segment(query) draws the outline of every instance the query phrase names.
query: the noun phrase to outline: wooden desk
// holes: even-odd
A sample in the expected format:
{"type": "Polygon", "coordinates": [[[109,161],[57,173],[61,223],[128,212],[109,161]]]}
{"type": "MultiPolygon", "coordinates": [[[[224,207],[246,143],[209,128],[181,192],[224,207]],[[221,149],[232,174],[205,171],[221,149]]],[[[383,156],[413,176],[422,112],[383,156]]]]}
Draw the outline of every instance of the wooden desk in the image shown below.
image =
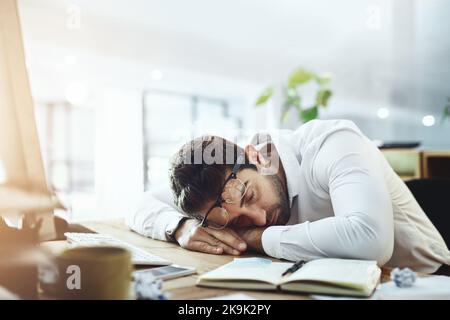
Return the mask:
{"type": "MultiPolygon", "coordinates": [[[[214,255],[189,251],[182,248],[175,244],[151,239],[142,236],[129,230],[121,220],[101,222],[86,222],[81,225],[95,232],[112,235],[125,241],[140,247],[154,254],[162,257],[176,264],[196,267],[198,274],[205,273],[233,260],[234,256],[222,255],[214,255]]],[[[183,300],[208,298],[218,296],[240,292],[245,293],[255,298],[260,299],[276,300],[309,299],[307,295],[296,294],[268,291],[253,291],[222,289],[198,287],[195,285],[198,275],[193,275],[165,281],[163,288],[164,292],[168,293],[170,299],[183,300]]],[[[67,241],[52,241],[41,244],[54,252],[66,249],[68,245],[67,241]]],[[[382,282],[389,280],[389,270],[383,270],[382,282]]]]}

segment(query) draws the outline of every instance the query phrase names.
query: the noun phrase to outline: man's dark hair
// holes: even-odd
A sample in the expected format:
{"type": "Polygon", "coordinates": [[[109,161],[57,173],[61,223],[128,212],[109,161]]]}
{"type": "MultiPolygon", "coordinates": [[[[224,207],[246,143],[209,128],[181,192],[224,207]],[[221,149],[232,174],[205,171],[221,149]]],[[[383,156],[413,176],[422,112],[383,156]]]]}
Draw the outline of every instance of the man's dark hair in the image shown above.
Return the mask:
{"type": "Polygon", "coordinates": [[[171,188],[174,194],[175,205],[187,214],[197,214],[200,209],[202,209],[206,202],[216,199],[222,191],[221,188],[226,178],[225,174],[227,169],[231,171],[237,161],[243,161],[241,168],[257,168],[253,165],[249,164],[248,160],[243,149],[236,144],[220,137],[207,135],[197,138],[183,145],[180,150],[176,153],[172,159],[169,172],[171,188]]]}

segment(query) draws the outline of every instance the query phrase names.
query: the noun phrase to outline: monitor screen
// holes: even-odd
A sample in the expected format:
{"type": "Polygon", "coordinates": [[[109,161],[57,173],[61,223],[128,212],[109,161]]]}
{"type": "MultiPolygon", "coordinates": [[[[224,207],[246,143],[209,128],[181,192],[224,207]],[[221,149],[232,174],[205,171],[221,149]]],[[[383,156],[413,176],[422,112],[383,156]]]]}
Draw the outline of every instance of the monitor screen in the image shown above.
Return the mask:
{"type": "MultiPolygon", "coordinates": [[[[7,212],[0,212],[2,216],[6,214],[12,216],[16,213],[18,218],[22,217],[21,208],[14,212],[14,207],[11,203],[14,194],[19,199],[25,199],[29,193],[30,203],[40,198],[51,197],[47,186],[36,126],[33,102],[31,94],[25,60],[19,17],[16,0],[1,0],[0,5],[0,187],[2,192],[11,196],[0,197],[0,201],[10,201],[2,207],[9,208],[7,212]]],[[[26,220],[31,223],[42,218],[41,240],[51,239],[55,233],[53,219],[53,213],[37,210],[27,210],[26,220]]]]}

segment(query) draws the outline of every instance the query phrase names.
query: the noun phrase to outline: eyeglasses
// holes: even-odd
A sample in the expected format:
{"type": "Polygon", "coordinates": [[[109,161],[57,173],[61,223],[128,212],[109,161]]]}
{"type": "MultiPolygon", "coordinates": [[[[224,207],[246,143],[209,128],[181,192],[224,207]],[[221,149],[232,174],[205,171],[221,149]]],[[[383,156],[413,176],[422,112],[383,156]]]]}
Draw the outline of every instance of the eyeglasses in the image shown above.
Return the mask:
{"type": "Polygon", "coordinates": [[[242,155],[238,159],[232,170],[232,172],[225,181],[222,186],[221,191],[216,200],[214,205],[210,208],[201,220],[201,226],[220,230],[225,228],[229,222],[229,214],[227,210],[222,207],[222,203],[234,204],[240,202],[247,192],[248,186],[239,179],[237,177],[237,173],[244,162],[242,155]]]}

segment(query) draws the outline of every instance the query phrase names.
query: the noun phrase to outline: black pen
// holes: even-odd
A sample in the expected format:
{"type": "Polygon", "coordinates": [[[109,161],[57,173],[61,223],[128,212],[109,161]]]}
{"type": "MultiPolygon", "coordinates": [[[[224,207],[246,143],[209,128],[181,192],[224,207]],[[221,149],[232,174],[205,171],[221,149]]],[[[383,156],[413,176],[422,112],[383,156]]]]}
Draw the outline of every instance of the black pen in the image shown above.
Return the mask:
{"type": "Polygon", "coordinates": [[[306,262],[307,261],[301,260],[295,263],[285,271],[283,272],[282,276],[283,276],[294,273],[296,271],[302,267],[306,262]]]}

